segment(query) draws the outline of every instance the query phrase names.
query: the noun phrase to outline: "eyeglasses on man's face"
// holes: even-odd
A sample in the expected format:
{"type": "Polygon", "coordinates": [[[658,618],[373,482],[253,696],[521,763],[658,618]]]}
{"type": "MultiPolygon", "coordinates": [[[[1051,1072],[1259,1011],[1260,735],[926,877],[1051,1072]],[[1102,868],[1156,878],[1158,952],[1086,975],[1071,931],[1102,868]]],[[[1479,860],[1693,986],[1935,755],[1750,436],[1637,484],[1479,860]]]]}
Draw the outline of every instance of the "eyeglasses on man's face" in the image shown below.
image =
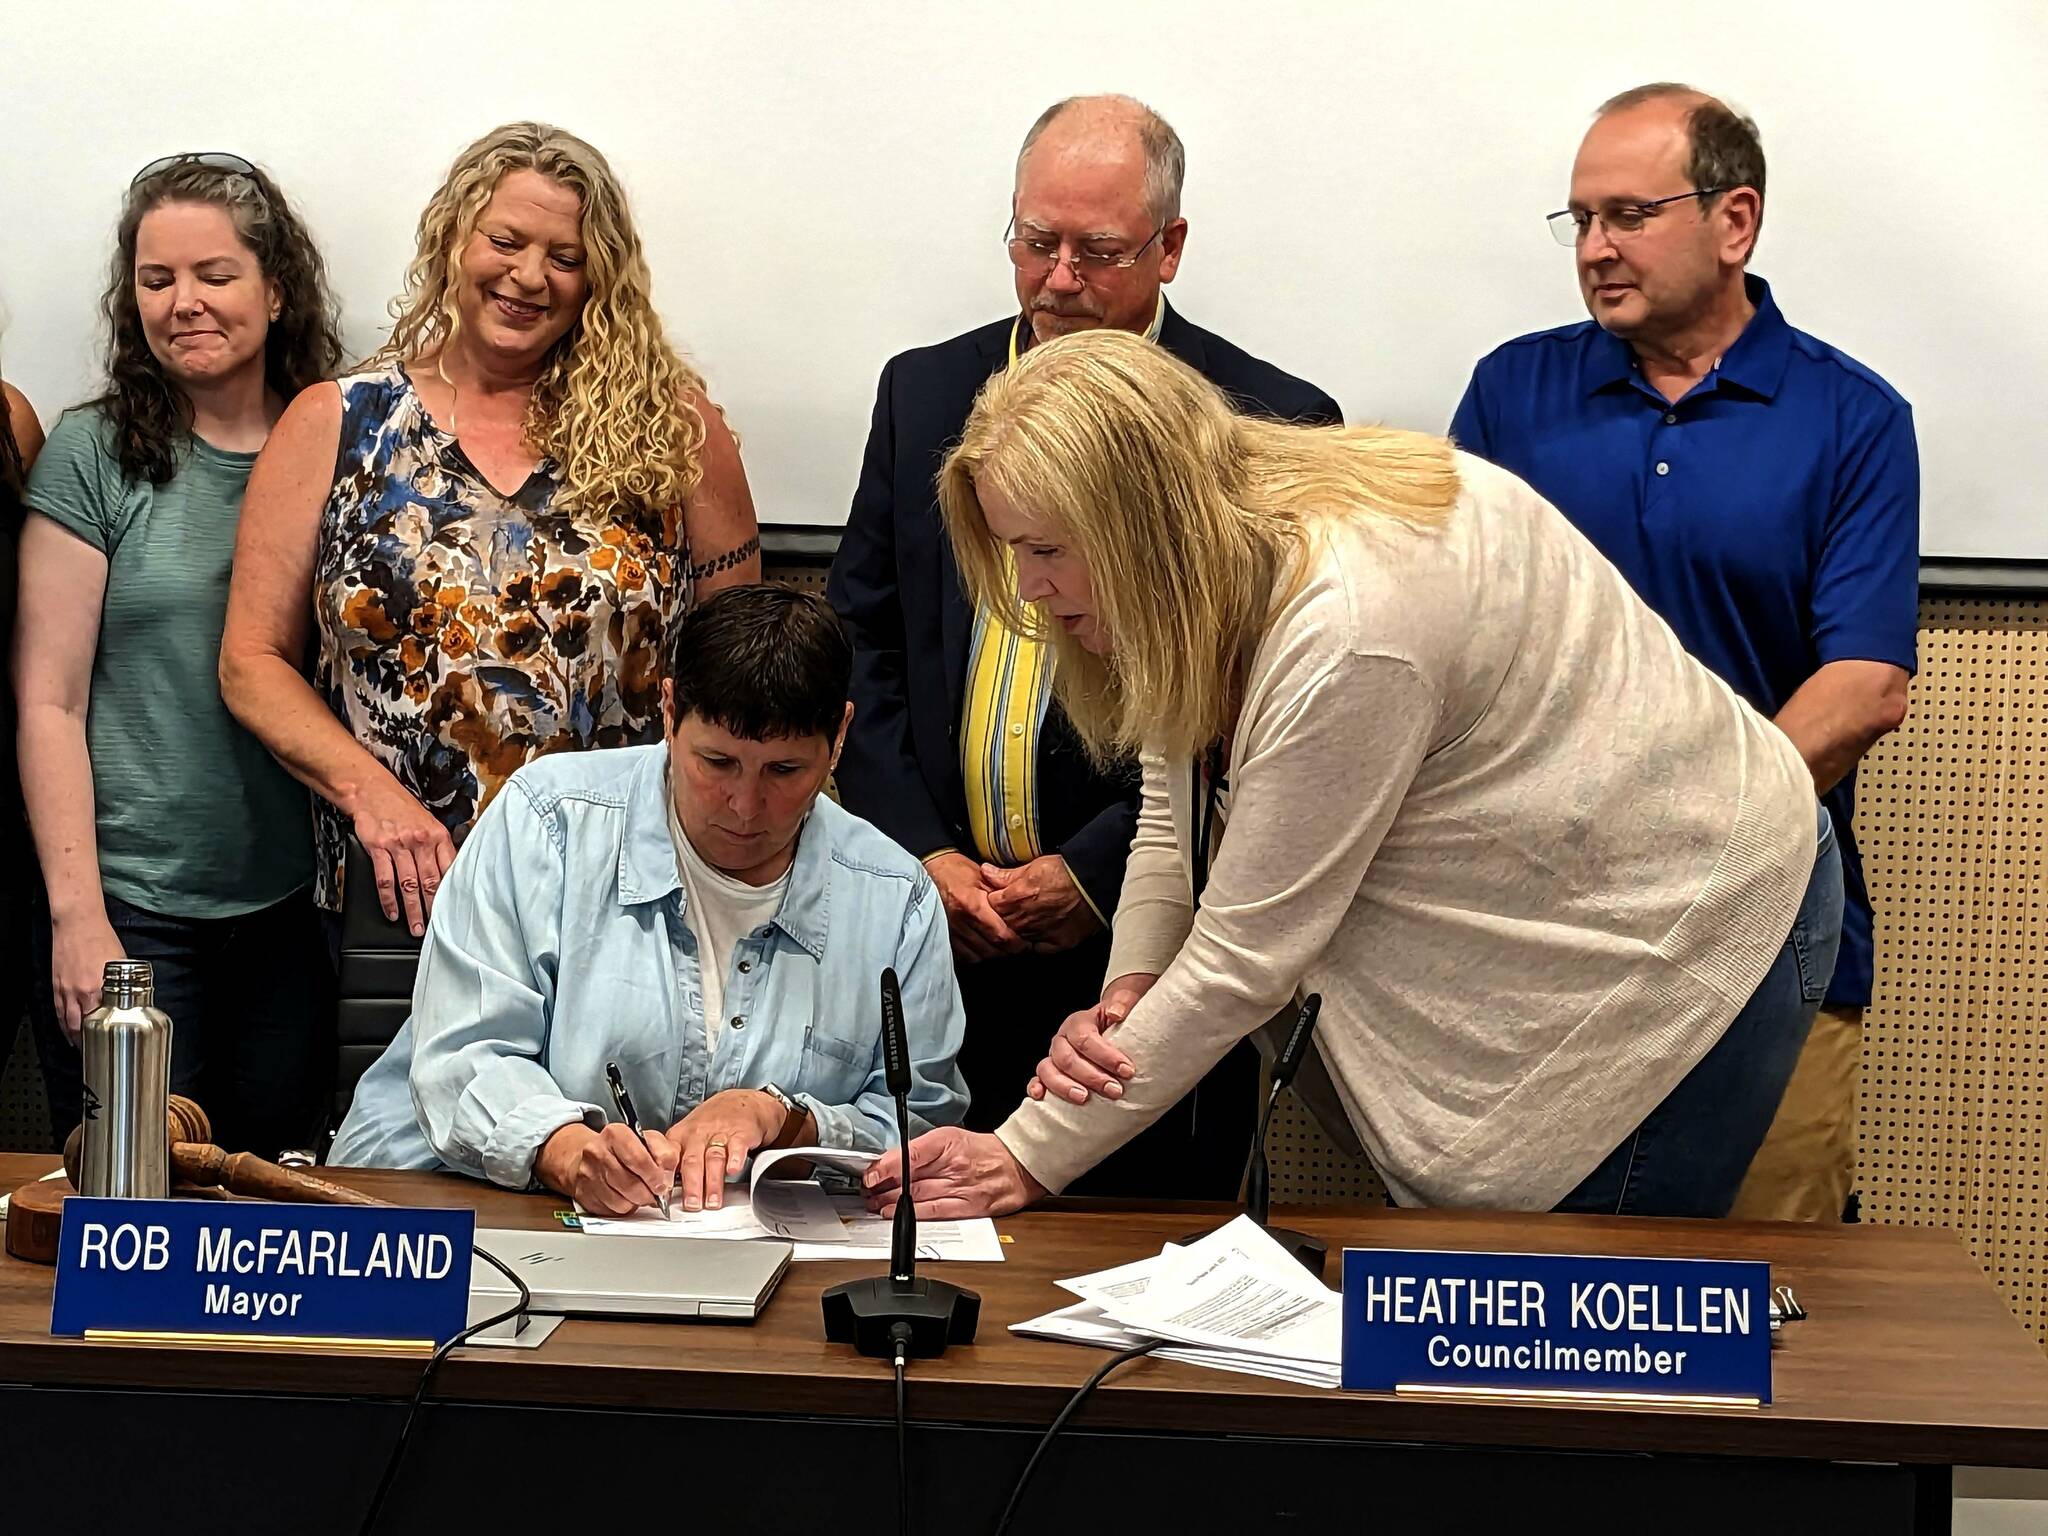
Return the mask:
{"type": "Polygon", "coordinates": [[[1005,243],[1012,263],[1021,272],[1034,277],[1044,276],[1063,261],[1070,265],[1076,276],[1085,281],[1092,275],[1104,275],[1132,268],[1162,234],[1165,226],[1161,225],[1135,250],[1103,249],[1096,243],[1077,244],[1071,251],[1063,253],[1064,238],[1055,233],[1027,224],[1020,229],[1014,217],[1006,228],[1005,243]]]}
{"type": "Polygon", "coordinates": [[[1573,247],[1587,235],[1594,220],[1598,220],[1611,238],[1624,239],[1637,234],[1667,205],[1693,199],[1712,196],[1729,189],[1722,187],[1707,187],[1645,202],[1612,202],[1598,209],[1569,208],[1546,216],[1546,223],[1558,244],[1573,247]]]}

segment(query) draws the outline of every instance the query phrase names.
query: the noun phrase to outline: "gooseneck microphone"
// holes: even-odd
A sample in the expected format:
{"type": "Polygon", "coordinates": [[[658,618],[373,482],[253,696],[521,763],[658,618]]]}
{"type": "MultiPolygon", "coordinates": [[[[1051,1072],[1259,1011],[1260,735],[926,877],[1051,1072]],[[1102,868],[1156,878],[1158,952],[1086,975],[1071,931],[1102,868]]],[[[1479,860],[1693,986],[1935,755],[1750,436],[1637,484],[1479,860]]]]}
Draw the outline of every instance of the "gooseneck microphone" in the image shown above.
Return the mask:
{"type": "Polygon", "coordinates": [[[1269,1097],[1250,1152],[1245,1182],[1247,1214],[1320,1279],[1324,1269],[1328,1246],[1321,1240],[1291,1229],[1270,1226],[1270,1176],[1266,1147],[1268,1131],[1282,1092],[1290,1085],[1306,1057],[1321,1004],[1320,994],[1310,994],[1305,1000],[1296,1021],[1272,1067],[1269,1097]]]}
{"type": "Polygon", "coordinates": [[[909,1194],[911,1181],[908,1160],[910,1137],[907,1103],[912,1081],[899,981],[892,968],[885,968],[880,981],[885,1084],[894,1101],[903,1166],[902,1177],[903,1197],[897,1204],[892,1226],[891,1280],[897,1284],[909,1284],[914,1278],[916,1250],[916,1218],[909,1194]]]}
{"type": "Polygon", "coordinates": [[[1323,1276],[1328,1246],[1320,1239],[1289,1228],[1275,1228],[1270,1223],[1270,1173],[1266,1149],[1268,1131],[1280,1097],[1293,1080],[1306,1057],[1321,1004],[1320,994],[1309,994],[1270,1069],[1270,1093],[1249,1151],[1244,1181],[1246,1214],[1319,1279],[1323,1276]]]}
{"type": "Polygon", "coordinates": [[[976,1292],[915,1275],[916,1218],[911,1197],[908,1100],[912,1077],[899,983],[893,968],[880,975],[885,1083],[894,1100],[903,1162],[900,1194],[894,1215],[890,1274],[841,1283],[825,1291],[821,1300],[827,1341],[851,1343],[859,1354],[881,1358],[936,1357],[953,1344],[971,1344],[977,1331],[980,1299],[976,1292]]]}

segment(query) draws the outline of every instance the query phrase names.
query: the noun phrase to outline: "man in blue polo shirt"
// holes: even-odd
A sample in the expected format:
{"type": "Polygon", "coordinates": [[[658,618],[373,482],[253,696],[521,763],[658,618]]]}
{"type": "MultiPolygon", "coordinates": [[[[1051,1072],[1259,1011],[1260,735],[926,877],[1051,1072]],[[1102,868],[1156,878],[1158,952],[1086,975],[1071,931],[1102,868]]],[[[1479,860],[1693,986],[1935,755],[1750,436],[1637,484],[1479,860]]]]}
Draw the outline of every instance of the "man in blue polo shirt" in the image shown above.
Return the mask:
{"type": "Polygon", "coordinates": [[[1575,247],[1579,284],[1592,321],[1524,336],[1497,349],[1477,367],[1451,427],[1458,444],[1519,474],[1574,522],[1667,621],[1688,649],[1783,729],[1801,749],[1840,835],[1847,897],[1839,959],[1808,1042],[1775,1121],[1731,1215],[1820,1221],[1840,1217],[1852,1184],[1862,1019],[1872,983],[1872,914],[1851,825],[1855,763],[1905,716],[1908,675],[1915,669],[1919,478],[1910,407],[1874,372],[1785,322],[1766,283],[1746,272],[1764,210],[1765,165],[1755,123],[1690,87],[1659,83],[1618,95],[1600,110],[1574,161],[1569,207],[1549,220],[1560,243],[1575,247]]]}

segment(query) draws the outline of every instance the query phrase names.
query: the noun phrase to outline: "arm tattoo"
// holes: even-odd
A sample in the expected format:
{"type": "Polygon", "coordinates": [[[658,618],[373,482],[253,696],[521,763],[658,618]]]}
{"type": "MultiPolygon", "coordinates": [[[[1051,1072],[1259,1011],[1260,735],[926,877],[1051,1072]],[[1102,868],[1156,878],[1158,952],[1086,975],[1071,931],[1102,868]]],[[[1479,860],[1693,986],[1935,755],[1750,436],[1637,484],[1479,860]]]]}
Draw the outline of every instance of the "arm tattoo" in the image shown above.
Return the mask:
{"type": "Polygon", "coordinates": [[[735,568],[743,563],[760,549],[760,537],[755,535],[730,550],[701,564],[688,566],[687,575],[692,582],[735,568]]]}

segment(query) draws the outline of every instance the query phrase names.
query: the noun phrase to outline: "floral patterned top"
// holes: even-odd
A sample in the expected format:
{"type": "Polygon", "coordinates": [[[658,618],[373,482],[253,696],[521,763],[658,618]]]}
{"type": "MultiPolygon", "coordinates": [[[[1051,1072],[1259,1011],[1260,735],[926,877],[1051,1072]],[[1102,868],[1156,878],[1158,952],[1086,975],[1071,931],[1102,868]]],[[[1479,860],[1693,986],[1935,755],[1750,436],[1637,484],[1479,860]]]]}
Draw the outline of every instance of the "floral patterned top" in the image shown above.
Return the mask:
{"type": "MultiPolygon", "coordinates": [[[[319,644],[312,683],[355,738],[461,841],[486,805],[519,766],[546,753],[660,740],[660,651],[666,627],[687,604],[689,561],[681,508],[603,516],[557,510],[557,466],[545,457],[509,496],[494,488],[428,413],[402,366],[340,378],[343,413],[334,481],[320,518],[313,593],[319,644]]],[[[316,896],[323,908],[339,909],[350,819],[316,795],[316,896]]]]}

